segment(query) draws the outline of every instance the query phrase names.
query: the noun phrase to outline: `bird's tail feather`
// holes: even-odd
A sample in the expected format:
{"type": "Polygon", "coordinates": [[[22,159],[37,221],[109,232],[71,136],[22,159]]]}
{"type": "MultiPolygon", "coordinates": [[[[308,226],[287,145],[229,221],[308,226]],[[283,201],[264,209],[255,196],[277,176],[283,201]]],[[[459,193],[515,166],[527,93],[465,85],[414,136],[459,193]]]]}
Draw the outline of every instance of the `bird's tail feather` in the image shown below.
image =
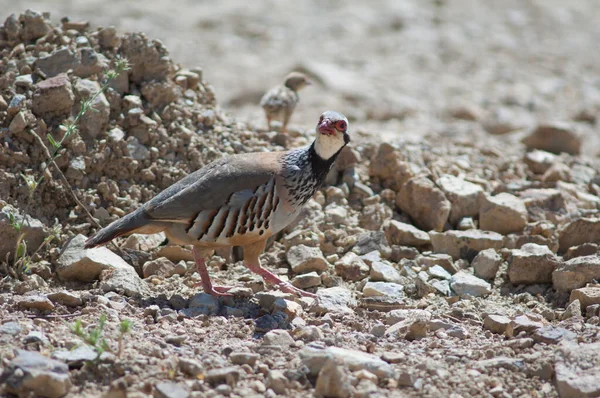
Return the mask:
{"type": "Polygon", "coordinates": [[[142,209],[140,209],[127,215],[96,232],[95,234],[86,240],[84,246],[86,249],[95,247],[107,243],[115,238],[132,232],[147,225],[151,220],[142,209]]]}

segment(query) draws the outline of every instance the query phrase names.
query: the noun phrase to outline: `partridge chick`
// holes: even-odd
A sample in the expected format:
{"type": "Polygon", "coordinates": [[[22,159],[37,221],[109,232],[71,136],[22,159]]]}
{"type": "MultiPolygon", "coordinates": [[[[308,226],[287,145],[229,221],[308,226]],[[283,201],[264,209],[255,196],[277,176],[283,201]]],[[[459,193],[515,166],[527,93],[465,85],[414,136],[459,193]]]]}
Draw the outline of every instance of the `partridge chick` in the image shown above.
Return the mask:
{"type": "Polygon", "coordinates": [[[131,213],[100,230],[86,241],[85,247],[89,248],[104,244],[118,236],[134,233],[151,234],[163,231],[172,243],[194,246],[194,255],[204,292],[214,295],[230,295],[227,291],[232,288],[212,285],[205,263],[206,257],[217,247],[243,246],[245,266],[262,277],[268,283],[276,285],[283,291],[306,296],[315,295],[296,288],[261,266],[259,256],[264,250],[268,238],[282,230],[298,216],[302,207],[314,194],[323,182],[341,150],[350,140],[348,133],[348,121],[344,115],[328,110],[321,115],[316,127],[316,139],[308,146],[288,151],[279,152],[238,154],[217,160],[180,180],[131,213]]]}
{"type": "Polygon", "coordinates": [[[276,86],[269,90],[262,98],[260,104],[265,112],[268,128],[271,129],[271,121],[276,120],[282,122],[282,132],[287,132],[287,125],[292,114],[299,99],[298,91],[311,83],[304,74],[297,72],[293,72],[286,76],[286,77],[283,85],[276,86]]]}

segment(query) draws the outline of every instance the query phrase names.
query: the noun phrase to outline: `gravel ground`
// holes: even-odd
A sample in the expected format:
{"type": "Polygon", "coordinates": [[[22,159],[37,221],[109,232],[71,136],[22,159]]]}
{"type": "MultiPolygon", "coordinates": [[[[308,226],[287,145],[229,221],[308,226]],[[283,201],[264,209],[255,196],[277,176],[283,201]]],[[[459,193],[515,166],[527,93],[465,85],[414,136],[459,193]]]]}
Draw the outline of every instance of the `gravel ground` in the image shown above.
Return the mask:
{"type": "Polygon", "coordinates": [[[593,1],[557,2],[381,2],[367,6],[354,2],[261,2],[250,6],[232,1],[217,6],[193,1],[176,7],[163,2],[65,3],[0,1],[9,16],[0,32],[0,268],[0,385],[3,395],[141,397],[292,396],[563,397],[600,396],[600,290],[599,149],[597,124],[600,102],[600,85],[595,74],[598,6],[593,1]],[[238,286],[234,297],[218,299],[199,293],[190,250],[165,244],[163,236],[133,236],[117,240],[120,248],[82,249],[84,236],[126,214],[186,174],[226,154],[298,147],[312,141],[314,120],[325,109],[335,109],[349,116],[353,141],[322,188],[308,204],[300,218],[273,240],[261,261],[299,287],[318,293],[319,300],[298,299],[272,289],[244,268],[236,251],[219,251],[208,264],[215,281],[238,286]],[[266,131],[264,117],[258,105],[261,95],[292,69],[302,70],[316,83],[303,91],[288,134],[266,131]],[[96,93],[119,55],[128,58],[134,67],[113,81],[81,121],[81,135],[65,141],[66,152],[56,160],[70,186],[67,190],[54,169],[44,172],[47,158],[33,132],[49,147],[48,133],[62,138],[65,118],[77,113],[79,101],[96,93]],[[24,222],[29,262],[25,268],[12,266],[16,235],[10,216],[24,222]],[[30,199],[25,176],[40,177],[46,179],[30,199]],[[52,24],[37,12],[24,12],[26,7],[52,12],[52,24]],[[94,221],[73,201],[71,187],[94,221]],[[98,330],[106,343],[89,341],[98,330]]]}

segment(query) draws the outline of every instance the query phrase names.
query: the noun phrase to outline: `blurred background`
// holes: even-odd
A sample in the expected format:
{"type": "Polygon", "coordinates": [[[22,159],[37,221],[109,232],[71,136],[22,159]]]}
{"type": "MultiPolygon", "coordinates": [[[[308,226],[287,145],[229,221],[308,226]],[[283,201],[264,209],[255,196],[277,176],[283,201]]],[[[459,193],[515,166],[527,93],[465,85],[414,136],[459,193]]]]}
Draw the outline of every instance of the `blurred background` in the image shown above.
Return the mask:
{"type": "Polygon", "coordinates": [[[67,15],[73,20],[88,20],[95,26],[115,26],[120,32],[141,31],[164,42],[176,62],[186,67],[203,67],[205,80],[214,86],[219,104],[240,120],[264,127],[263,113],[258,105],[261,95],[293,69],[305,70],[317,83],[301,92],[301,100],[290,126],[310,127],[318,114],[327,108],[339,110],[352,118],[355,131],[369,132],[382,139],[396,136],[417,137],[434,132],[450,135],[480,133],[502,134],[527,130],[544,120],[578,120],[585,124],[584,128],[593,130],[600,105],[600,2],[596,0],[486,0],[378,0],[366,2],[357,0],[294,1],[276,0],[175,1],[153,0],[134,1],[112,0],[0,0],[4,20],[11,12],[20,13],[28,8],[50,12],[54,23],[67,15]]]}

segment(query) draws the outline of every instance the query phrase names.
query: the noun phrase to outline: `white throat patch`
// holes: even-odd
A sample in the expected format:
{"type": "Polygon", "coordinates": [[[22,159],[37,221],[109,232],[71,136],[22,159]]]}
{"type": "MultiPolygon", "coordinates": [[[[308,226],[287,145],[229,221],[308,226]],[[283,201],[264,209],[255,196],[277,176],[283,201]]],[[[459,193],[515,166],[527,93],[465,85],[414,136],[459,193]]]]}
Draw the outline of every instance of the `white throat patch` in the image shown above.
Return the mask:
{"type": "Polygon", "coordinates": [[[322,134],[317,131],[317,137],[314,148],[316,152],[321,158],[326,160],[330,158],[338,152],[345,144],[343,134],[339,133],[332,135],[326,135],[322,134]]]}

